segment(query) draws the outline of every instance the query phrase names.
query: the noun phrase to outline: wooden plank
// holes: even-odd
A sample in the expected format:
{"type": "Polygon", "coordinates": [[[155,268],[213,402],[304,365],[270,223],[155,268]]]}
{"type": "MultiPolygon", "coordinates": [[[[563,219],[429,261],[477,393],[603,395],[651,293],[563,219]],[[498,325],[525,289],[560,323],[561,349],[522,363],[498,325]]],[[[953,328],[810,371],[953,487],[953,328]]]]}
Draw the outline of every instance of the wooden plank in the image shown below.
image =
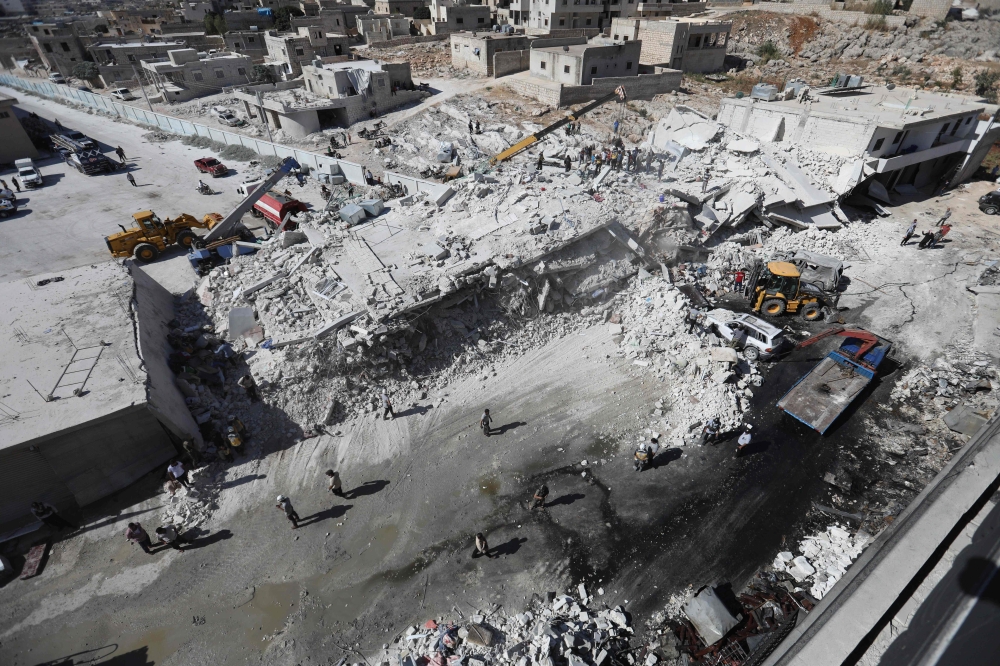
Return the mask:
{"type": "Polygon", "coordinates": [[[23,580],[33,577],[39,574],[43,562],[49,546],[49,542],[43,542],[32,547],[27,554],[20,578],[23,580]]]}

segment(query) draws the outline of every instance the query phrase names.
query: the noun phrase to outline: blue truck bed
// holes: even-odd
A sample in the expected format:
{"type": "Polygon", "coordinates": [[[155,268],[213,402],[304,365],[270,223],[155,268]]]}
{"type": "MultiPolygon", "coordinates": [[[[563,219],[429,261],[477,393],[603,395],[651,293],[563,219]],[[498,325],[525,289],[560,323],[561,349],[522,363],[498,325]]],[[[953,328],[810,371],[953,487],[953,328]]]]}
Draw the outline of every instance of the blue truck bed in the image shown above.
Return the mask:
{"type": "Polygon", "coordinates": [[[791,416],[823,434],[874,378],[876,369],[885,357],[891,346],[890,342],[880,337],[878,344],[862,356],[864,364],[854,361],[852,357],[860,348],[861,341],[847,337],[838,349],[830,352],[816,367],[804,376],[778,401],[777,405],[791,416]]]}

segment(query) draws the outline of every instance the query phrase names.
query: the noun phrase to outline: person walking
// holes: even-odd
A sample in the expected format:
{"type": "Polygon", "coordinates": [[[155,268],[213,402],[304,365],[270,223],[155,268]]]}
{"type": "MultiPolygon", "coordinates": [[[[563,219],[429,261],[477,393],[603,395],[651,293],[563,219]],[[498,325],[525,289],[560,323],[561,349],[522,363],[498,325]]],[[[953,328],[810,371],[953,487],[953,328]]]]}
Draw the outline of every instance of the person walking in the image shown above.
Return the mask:
{"type": "Polygon", "coordinates": [[[288,498],[282,495],[277,495],[277,503],[276,507],[280,510],[284,511],[287,519],[292,522],[293,526],[292,529],[297,529],[300,518],[288,498]]]}
{"type": "Polygon", "coordinates": [[[38,520],[52,528],[60,530],[66,528],[73,530],[78,528],[67,521],[58,514],[55,508],[46,503],[38,502],[31,503],[31,512],[38,520]]]}
{"type": "Polygon", "coordinates": [[[141,524],[137,523],[129,523],[125,532],[125,537],[130,542],[139,545],[146,554],[153,554],[150,548],[152,544],[149,536],[142,527],[141,524]]]}
{"type": "Polygon", "coordinates": [[[658,180],[662,180],[665,161],[661,158],[658,163],[658,167],[657,174],[658,180]]]}
{"type": "Polygon", "coordinates": [[[190,488],[190,485],[187,471],[179,460],[175,460],[168,467],[168,475],[180,483],[186,488],[190,488]]]}
{"type": "Polygon", "coordinates": [[[564,157],[564,162],[565,172],[568,173],[571,169],[572,164],[571,159],[568,154],[564,157]]]}
{"type": "Polygon", "coordinates": [[[479,424],[485,436],[490,437],[492,429],[491,426],[492,420],[489,409],[485,409],[479,424]]]}
{"type": "Polygon", "coordinates": [[[939,227],[945,224],[946,221],[951,217],[952,211],[950,207],[948,207],[945,212],[942,216],[934,225],[939,227]]]}
{"type": "Polygon", "coordinates": [[[137,185],[134,177],[132,173],[130,171],[126,176],[127,180],[130,182],[133,187],[137,187],[137,185]]]}
{"type": "Polygon", "coordinates": [[[491,557],[489,552],[490,550],[488,543],[484,535],[480,532],[475,535],[475,549],[472,556],[474,558],[482,556],[491,557]]]}
{"type": "Polygon", "coordinates": [[[124,151],[122,147],[118,146],[115,151],[120,160],[122,164],[124,164],[126,160],[126,156],[124,151]]]}
{"type": "Polygon", "coordinates": [[[385,420],[387,416],[391,419],[394,419],[394,411],[390,400],[385,389],[383,389],[380,397],[382,412],[382,419],[385,420]]]}
{"type": "Polygon", "coordinates": [[[328,489],[336,496],[343,498],[344,496],[341,479],[339,473],[333,470],[328,470],[324,473],[328,478],[328,489]]]}
{"type": "Polygon", "coordinates": [[[472,121],[471,119],[468,123],[468,128],[470,135],[474,133],[474,126],[472,121]]]}
{"type": "Polygon", "coordinates": [[[12,177],[12,183],[14,186],[17,192],[19,193],[21,192],[21,188],[19,183],[16,177],[12,177]]]}
{"type": "Polygon", "coordinates": [[[654,152],[651,147],[648,152],[646,157],[645,172],[648,174],[651,170],[653,160],[654,156],[654,152]]]}
{"type": "Polygon", "coordinates": [[[742,269],[738,269],[734,275],[734,291],[738,292],[742,291],[743,285],[745,278],[745,273],[742,269]]]}
{"type": "Polygon", "coordinates": [[[181,548],[181,544],[192,545],[192,541],[181,536],[175,525],[166,525],[155,529],[159,542],[169,546],[175,550],[183,552],[185,549],[181,548]]]}
{"type": "Polygon", "coordinates": [[[908,242],[916,233],[917,220],[918,219],[914,218],[908,228],[900,244],[901,246],[905,246],[908,242]]]}
{"type": "Polygon", "coordinates": [[[739,454],[744,448],[750,444],[752,437],[750,433],[750,426],[748,425],[744,431],[739,437],[737,441],[738,445],[736,449],[736,453],[739,454]]]}
{"type": "Polygon", "coordinates": [[[549,493],[549,490],[546,485],[543,485],[535,491],[532,500],[530,508],[532,510],[539,508],[544,508],[545,502],[549,493]]]}
{"type": "Polygon", "coordinates": [[[947,235],[950,231],[952,227],[950,224],[943,224],[940,229],[935,236],[938,236],[935,242],[940,241],[940,239],[947,235]]]}
{"type": "Polygon", "coordinates": [[[478,120],[475,123],[475,133],[477,134],[481,134],[481,126],[478,120]]]}
{"type": "Polygon", "coordinates": [[[537,170],[540,171],[542,170],[544,163],[544,157],[543,153],[540,152],[538,156],[537,165],[537,170]]]}

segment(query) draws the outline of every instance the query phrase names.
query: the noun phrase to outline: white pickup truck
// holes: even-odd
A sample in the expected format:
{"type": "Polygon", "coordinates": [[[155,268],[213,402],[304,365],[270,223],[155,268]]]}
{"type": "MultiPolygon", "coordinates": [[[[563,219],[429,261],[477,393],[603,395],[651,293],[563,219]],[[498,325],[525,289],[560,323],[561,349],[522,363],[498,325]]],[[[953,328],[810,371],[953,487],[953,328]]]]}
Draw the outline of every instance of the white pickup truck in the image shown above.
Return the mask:
{"type": "Polygon", "coordinates": [[[39,187],[43,185],[43,177],[30,158],[16,160],[14,164],[17,171],[17,176],[24,187],[29,188],[39,187]]]}

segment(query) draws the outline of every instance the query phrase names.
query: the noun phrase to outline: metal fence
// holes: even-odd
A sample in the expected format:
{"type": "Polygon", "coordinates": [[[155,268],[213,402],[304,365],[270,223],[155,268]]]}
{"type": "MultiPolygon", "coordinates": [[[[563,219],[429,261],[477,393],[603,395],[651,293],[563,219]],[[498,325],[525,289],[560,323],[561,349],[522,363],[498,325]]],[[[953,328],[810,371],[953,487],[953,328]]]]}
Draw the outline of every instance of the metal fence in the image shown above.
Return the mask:
{"type": "MultiPolygon", "coordinates": [[[[364,169],[361,165],[315,153],[278,144],[211,127],[119,102],[100,95],[45,81],[31,81],[7,74],[0,74],[0,84],[10,87],[32,92],[49,98],[69,100],[143,125],[157,128],[174,134],[204,137],[222,144],[244,146],[263,156],[292,157],[300,164],[318,172],[333,175],[343,175],[350,183],[365,184],[364,169]]],[[[425,183],[430,186],[441,184],[425,183]]]]}

